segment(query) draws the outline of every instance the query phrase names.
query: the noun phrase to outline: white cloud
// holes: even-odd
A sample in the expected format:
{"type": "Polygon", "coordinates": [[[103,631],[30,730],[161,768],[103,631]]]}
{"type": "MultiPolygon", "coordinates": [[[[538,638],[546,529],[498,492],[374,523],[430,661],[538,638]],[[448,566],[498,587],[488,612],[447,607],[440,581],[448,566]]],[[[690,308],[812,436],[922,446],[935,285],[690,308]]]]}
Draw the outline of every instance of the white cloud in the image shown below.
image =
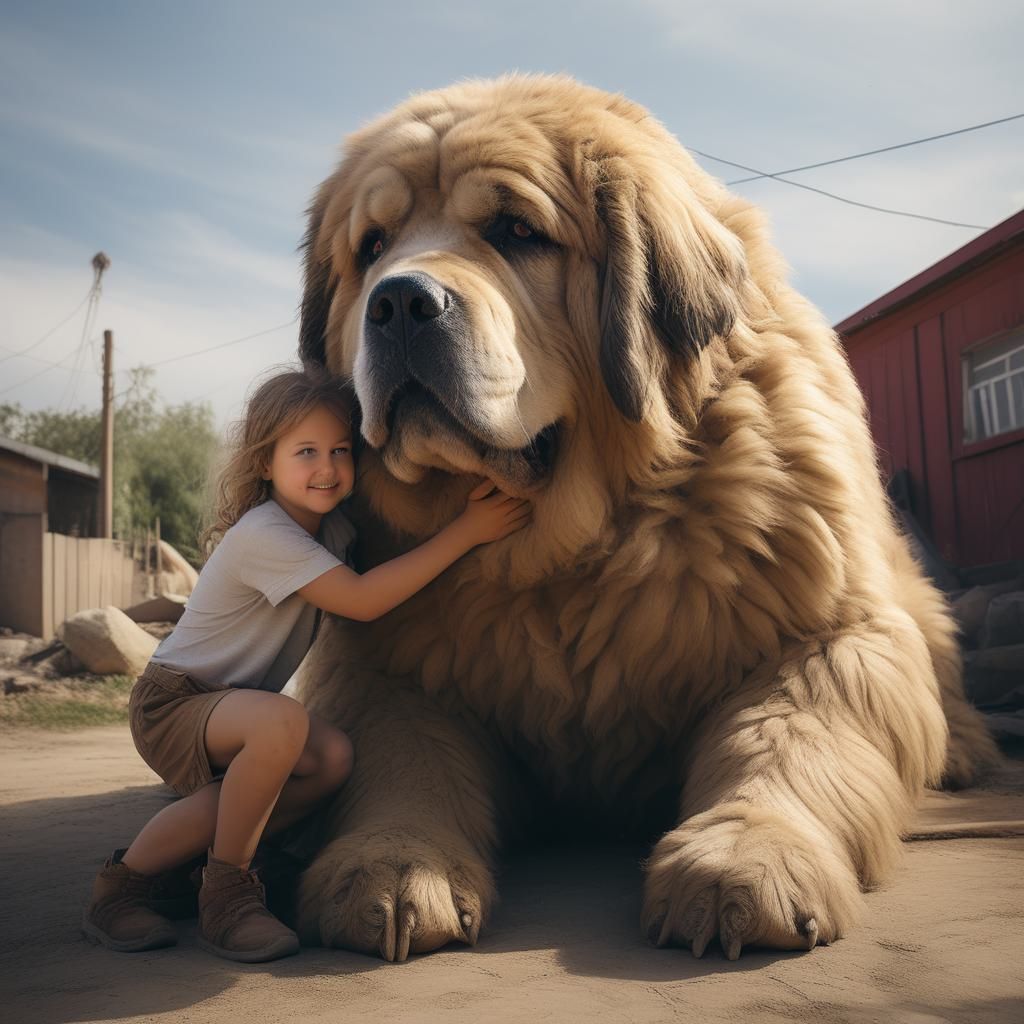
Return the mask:
{"type": "Polygon", "coordinates": [[[967,6],[958,0],[860,0],[856,3],[807,4],[806,0],[776,0],[768,5],[756,0],[725,0],[717,4],[680,3],[676,0],[639,0],[639,5],[661,20],[670,41],[692,53],[772,75],[777,83],[813,77],[825,92],[855,90],[862,92],[871,84],[863,78],[844,79],[836,73],[841,66],[868,72],[884,68],[895,74],[922,61],[940,71],[947,82],[956,82],[956,71],[982,53],[998,60],[999,42],[1006,57],[1017,49],[1005,34],[1022,20],[1019,8],[1003,0],[979,0],[967,6]]]}
{"type": "MultiPolygon", "coordinates": [[[[166,360],[287,323],[295,316],[297,298],[287,290],[254,289],[247,292],[244,301],[231,302],[231,297],[194,296],[175,288],[165,288],[130,269],[113,265],[108,272],[92,335],[94,343],[83,364],[75,392],[77,406],[98,407],[100,394],[96,356],[104,327],[115,328],[115,391],[124,390],[130,367],[166,360]]],[[[45,262],[24,258],[0,258],[0,308],[6,311],[0,338],[1,356],[27,346],[70,312],[86,293],[92,277],[84,251],[72,264],[68,259],[69,244],[52,248],[45,262]]],[[[297,347],[297,324],[291,324],[274,333],[158,368],[155,382],[162,398],[169,403],[208,399],[221,422],[237,414],[251,378],[271,365],[294,359],[297,347]]],[[[84,310],[27,357],[10,359],[0,365],[0,390],[23,381],[27,383],[0,397],[0,401],[19,401],[27,408],[50,407],[68,400],[68,389],[84,318],[84,310]],[[48,369],[40,360],[65,361],[65,367],[48,369]]]]}
{"type": "MultiPolygon", "coordinates": [[[[218,343],[290,320],[299,301],[299,254],[304,209],[317,183],[335,163],[341,134],[390,105],[392,94],[474,74],[554,60],[551,40],[532,38],[529,23],[544,6],[535,0],[506,15],[462,1],[394,13],[414,34],[398,41],[389,59],[402,65],[396,74],[353,34],[353,20],[373,18],[329,4],[246,20],[243,41],[228,54],[223,47],[236,41],[228,14],[202,15],[213,26],[203,45],[154,39],[141,16],[119,20],[117,29],[154,63],[152,76],[136,62],[98,61],[68,30],[35,31],[10,23],[0,35],[0,175],[15,186],[0,201],[0,346],[20,348],[63,317],[89,288],[91,253],[102,244],[113,258],[97,327],[116,327],[120,367],[218,343]],[[441,26],[437,46],[420,53],[415,35],[428,24],[441,26]],[[196,60],[187,75],[170,74],[185,57],[196,60]]],[[[567,32],[573,12],[551,8],[548,34],[558,41],[557,63],[594,82],[606,80],[649,107],[687,144],[770,171],[947,130],[1006,114],[1021,92],[1020,9],[1006,2],[863,2],[811,6],[800,0],[707,4],[646,0],[627,10],[615,0],[591,0],[577,31],[567,32]]],[[[965,243],[974,233],[860,210],[768,180],[738,187],[767,211],[797,284],[836,321],[965,243]]],[[[1024,204],[1023,121],[950,140],[801,175],[797,179],[865,202],[981,224],[994,224],[1024,204]]],[[[210,392],[222,416],[240,398],[254,372],[295,352],[295,329],[161,369],[158,382],[169,402],[210,392]]],[[[59,397],[65,370],[54,370],[10,395],[37,406],[59,397]]],[[[58,358],[77,344],[77,320],[38,349],[39,356],[58,358]]],[[[27,359],[0,364],[0,377],[20,379],[44,367],[27,359]]],[[[708,170],[727,181],[742,174],[706,160],[708,170]]],[[[194,12],[184,10],[181,25],[187,34],[194,12]]]]}
{"type": "Polygon", "coordinates": [[[246,293],[256,289],[270,289],[285,293],[294,300],[299,293],[299,258],[292,250],[272,251],[257,249],[194,213],[174,211],[156,215],[146,227],[146,244],[149,271],[155,275],[163,273],[201,285],[201,291],[223,295],[226,284],[230,292],[246,293]]]}
{"type": "MultiPolygon", "coordinates": [[[[822,306],[828,317],[836,322],[970,241],[981,232],[888,215],[853,207],[767,179],[738,186],[737,190],[765,209],[771,219],[775,242],[794,269],[794,283],[822,306]]],[[[844,164],[793,177],[840,195],[871,204],[991,227],[1019,210],[1020,181],[1024,180],[1024,151],[1008,136],[978,152],[956,147],[944,150],[941,142],[875,158],[844,164]]]]}
{"type": "MultiPolygon", "coordinates": [[[[332,168],[338,157],[339,127],[297,112],[284,132],[278,122],[257,129],[224,122],[208,110],[182,107],[117,81],[91,75],[83,63],[81,51],[26,31],[6,26],[0,37],[0,82],[8,85],[0,102],[0,128],[7,137],[5,162],[19,162],[29,174],[59,175],[58,169],[23,155],[20,138],[46,140],[68,150],[73,165],[75,153],[98,157],[120,174],[132,167],[155,182],[176,180],[192,186],[194,196],[203,196],[213,207],[271,229],[294,229],[311,197],[313,187],[332,168]]],[[[67,182],[72,189],[83,187],[72,179],[67,182]]]]}

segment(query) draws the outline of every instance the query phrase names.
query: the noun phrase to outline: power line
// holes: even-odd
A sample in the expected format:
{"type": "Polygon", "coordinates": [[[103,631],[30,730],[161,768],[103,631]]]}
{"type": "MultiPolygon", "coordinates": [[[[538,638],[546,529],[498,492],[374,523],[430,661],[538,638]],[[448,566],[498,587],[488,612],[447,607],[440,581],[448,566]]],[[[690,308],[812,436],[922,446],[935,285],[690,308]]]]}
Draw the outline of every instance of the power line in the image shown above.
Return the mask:
{"type": "Polygon", "coordinates": [[[987,230],[988,226],[959,222],[882,207],[854,200],[817,188],[769,173],[695,149],[691,147],[690,151],[708,159],[747,171],[760,177],[766,177],[802,189],[831,198],[846,204],[879,212],[948,225],[979,230],[987,230]]]}
{"type": "Polygon", "coordinates": [[[85,367],[84,359],[89,343],[89,335],[94,325],[98,312],[99,301],[102,294],[102,275],[110,265],[109,257],[103,252],[97,252],[91,261],[94,273],[94,277],[89,297],[89,303],[83,325],[80,343],[76,354],[74,367],[58,408],[63,408],[66,400],[68,409],[73,405],[81,372],[85,367]]]}
{"type": "MultiPolygon", "coordinates": [[[[24,385],[49,372],[52,368],[61,366],[55,363],[52,367],[46,367],[34,374],[22,380],[15,384],[0,390],[0,395],[3,395],[24,385]]],[[[67,369],[66,367],[59,367],[67,369]]]]}
{"type": "MultiPolygon", "coordinates": [[[[689,147],[692,152],[707,159],[750,172],[750,176],[729,181],[724,184],[731,186],[768,178],[830,198],[846,204],[879,212],[953,226],[986,231],[988,226],[965,223],[883,207],[854,200],[805,184],[784,179],[783,175],[834,165],[943,139],[1024,118],[1021,113],[951,131],[833,159],[773,172],[766,172],[689,147]]],[[[296,317],[289,321],[271,328],[192,352],[178,355],[142,366],[152,368],[205,354],[275,332],[296,323],[296,317]]],[[[44,341],[75,316],[84,304],[94,296],[95,284],[72,313],[30,345],[0,358],[0,363],[19,356],[24,356],[44,341]]],[[[80,373],[81,352],[87,338],[89,317],[88,315],[79,347],[74,353],[76,357],[73,379],[80,373]]],[[[45,369],[15,385],[0,391],[0,396],[49,371],[45,369]]],[[[34,360],[47,363],[48,368],[64,368],[63,362],[53,363],[31,355],[34,360]]]]}
{"type": "Polygon", "coordinates": [[[147,368],[156,368],[174,362],[195,357],[213,351],[231,346],[269,334],[290,326],[296,322],[298,318],[294,317],[289,321],[268,329],[191,352],[181,354],[151,363],[142,365],[147,368]]]}
{"type": "MultiPolygon", "coordinates": [[[[199,350],[151,363],[138,364],[138,368],[155,368],[173,362],[198,356],[263,336],[288,327],[297,322],[297,317],[289,321],[268,329],[224,342],[199,350]]],[[[45,361],[37,357],[31,357],[47,364],[43,369],[11,386],[0,391],[0,396],[16,389],[57,368],[76,373],[80,373],[80,358],[82,351],[82,345],[77,346],[67,353],[60,362],[45,361]],[[76,358],[74,368],[63,365],[72,357],[76,358]]],[[[129,388],[114,396],[119,398],[126,394],[129,388]]],[[[98,339],[95,336],[87,340],[90,344],[98,339]]]]}
{"type": "Polygon", "coordinates": [[[0,359],[0,363],[5,362],[12,358],[25,355],[37,347],[50,337],[61,327],[70,321],[90,299],[93,291],[91,286],[86,295],[70,314],[36,340],[21,350],[13,351],[0,359]]]}
{"type": "MultiPolygon", "coordinates": [[[[182,354],[152,363],[137,364],[142,368],[155,368],[173,362],[198,356],[263,336],[285,328],[297,322],[297,316],[291,320],[268,329],[191,352],[182,354]]],[[[55,362],[35,356],[26,357],[46,364],[45,368],[10,387],[0,390],[0,396],[31,381],[55,368],[63,369],[70,372],[80,373],[78,358],[74,369],[64,365],[69,358],[79,356],[80,349],[77,345],[73,350],[67,353],[62,360],[55,362]]],[[[122,391],[116,397],[122,397],[128,391],[122,391]]],[[[95,342],[98,338],[92,337],[89,342],[95,342]]],[[[12,355],[20,355],[21,351],[12,355]]]]}
{"type": "Polygon", "coordinates": [[[105,253],[99,252],[92,258],[94,278],[88,293],[71,314],[36,341],[22,349],[12,353],[0,360],[2,362],[15,357],[22,356],[47,364],[43,369],[0,391],[0,396],[21,387],[56,368],[67,369],[71,373],[58,408],[62,407],[69,396],[73,402],[77,384],[77,378],[83,368],[83,356],[91,342],[90,333],[95,322],[100,297],[102,293],[102,275],[111,263],[105,253]],[[56,362],[27,354],[33,349],[76,315],[81,307],[88,303],[80,337],[76,347],[56,362]],[[64,366],[68,359],[74,357],[74,367],[64,366]]]}
{"type": "Polygon", "coordinates": [[[61,362],[55,362],[55,361],[34,355],[14,352],[0,345],[0,351],[8,353],[10,357],[17,357],[31,360],[52,367],[64,368],[61,362]]]}
{"type": "Polygon", "coordinates": [[[48,362],[44,368],[11,386],[0,390],[0,395],[3,395],[24,385],[32,381],[56,368],[62,369],[68,372],[72,372],[72,368],[64,365],[67,360],[78,354],[79,350],[78,344],[66,354],[60,362],[48,362]]]}
{"type": "MultiPolygon", "coordinates": [[[[276,332],[297,322],[298,317],[294,317],[289,321],[268,329],[224,342],[202,349],[172,357],[152,363],[136,364],[138,369],[153,369],[174,362],[198,356],[276,332]]],[[[129,387],[116,394],[115,399],[121,398],[132,389],[129,387]]]]}
{"type": "Polygon", "coordinates": [[[913,146],[954,136],[1019,119],[1024,117],[1023,113],[947,132],[899,144],[879,148],[838,158],[778,171],[771,174],[761,173],[727,182],[724,184],[731,186],[765,178],[772,178],[782,175],[832,165],[913,146]]]}
{"type": "Polygon", "coordinates": [[[83,328],[81,342],[76,352],[74,366],[57,409],[63,409],[66,404],[69,411],[73,404],[81,374],[87,364],[85,360],[85,356],[89,349],[89,333],[92,329],[98,304],[94,301],[88,309],[85,322],[83,328]]]}

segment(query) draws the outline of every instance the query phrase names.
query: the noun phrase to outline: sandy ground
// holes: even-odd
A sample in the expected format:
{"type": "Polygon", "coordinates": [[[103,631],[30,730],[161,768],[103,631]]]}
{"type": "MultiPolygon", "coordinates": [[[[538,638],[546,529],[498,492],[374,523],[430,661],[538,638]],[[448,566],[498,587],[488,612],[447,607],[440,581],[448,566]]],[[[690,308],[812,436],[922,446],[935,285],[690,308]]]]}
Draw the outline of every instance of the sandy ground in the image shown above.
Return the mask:
{"type": "MultiPolygon", "coordinates": [[[[215,959],[196,948],[193,923],[183,924],[177,948],[133,955],[111,953],[83,942],[76,926],[91,877],[112,846],[124,843],[170,794],[136,756],[125,726],[60,733],[21,731],[0,733],[0,1015],[5,1024],[60,1024],[89,1021],[282,1022],[346,1021],[405,1022],[646,1022],[669,1021],[962,1022],[1024,1021],[1024,837],[931,840],[908,843],[903,867],[887,889],[868,895],[865,922],[849,938],[809,954],[746,953],[734,964],[712,950],[699,962],[683,950],[654,950],[639,936],[640,848],[615,846],[537,851],[506,862],[501,873],[502,904],[476,949],[454,948],[393,965],[342,951],[313,949],[276,964],[245,966],[215,959]]],[[[1024,773],[1018,764],[994,790],[930,795],[920,818],[923,828],[1024,819],[1024,773]]]]}

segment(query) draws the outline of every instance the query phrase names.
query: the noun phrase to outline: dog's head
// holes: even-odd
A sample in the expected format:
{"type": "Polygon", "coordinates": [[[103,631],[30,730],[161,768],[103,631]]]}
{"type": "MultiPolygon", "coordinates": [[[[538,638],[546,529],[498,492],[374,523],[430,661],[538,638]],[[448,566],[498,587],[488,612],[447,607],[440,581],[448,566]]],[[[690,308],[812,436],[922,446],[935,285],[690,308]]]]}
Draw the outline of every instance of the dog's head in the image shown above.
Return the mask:
{"type": "MultiPolygon", "coordinates": [[[[723,193],[641,107],[563,78],[513,77],[491,82],[475,82],[416,97],[350,138],[345,159],[314,199],[306,242],[306,288],[302,307],[301,354],[352,380],[361,408],[361,431],[394,477],[412,484],[434,470],[490,477],[511,493],[540,497],[560,473],[560,462],[590,425],[590,448],[677,413],[663,386],[673,370],[696,362],[707,345],[729,333],[738,314],[738,290],[745,273],[743,245],[710,211],[723,193]]],[[[617,454],[590,450],[591,474],[617,454]]]]}

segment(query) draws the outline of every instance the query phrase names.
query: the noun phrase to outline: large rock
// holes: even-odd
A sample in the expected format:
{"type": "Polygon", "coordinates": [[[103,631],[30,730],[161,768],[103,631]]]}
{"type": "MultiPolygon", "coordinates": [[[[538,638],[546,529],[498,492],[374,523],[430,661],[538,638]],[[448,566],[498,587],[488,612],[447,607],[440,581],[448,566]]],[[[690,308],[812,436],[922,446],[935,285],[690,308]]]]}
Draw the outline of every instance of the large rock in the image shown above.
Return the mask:
{"type": "Polygon", "coordinates": [[[0,637],[0,662],[17,661],[29,652],[30,642],[28,638],[16,637],[0,637]]]}
{"type": "Polygon", "coordinates": [[[979,646],[989,607],[993,600],[1003,594],[1018,589],[1019,581],[1011,580],[972,587],[953,598],[951,608],[960,629],[960,633],[965,646],[970,649],[979,646]]]}
{"type": "Polygon", "coordinates": [[[981,642],[982,648],[991,648],[1012,645],[1024,644],[1024,591],[1017,591],[993,597],[987,608],[981,642]]]}
{"type": "Polygon", "coordinates": [[[179,621],[183,613],[187,600],[186,596],[172,593],[160,595],[137,604],[125,609],[125,614],[136,623],[169,622],[175,622],[179,621]]]}
{"type": "Polygon", "coordinates": [[[1017,644],[966,653],[964,657],[964,687],[971,701],[978,706],[997,706],[1012,700],[1011,694],[1024,683],[1024,644],[1017,644]]]}
{"type": "Polygon", "coordinates": [[[162,571],[158,576],[156,582],[156,591],[158,595],[169,594],[181,595],[187,597],[192,593],[198,579],[198,573],[176,549],[165,541],[161,540],[160,547],[162,571]]]}
{"type": "Polygon", "coordinates": [[[80,612],[64,622],[58,629],[58,635],[75,657],[84,664],[89,671],[99,674],[120,674],[137,675],[141,673],[157,646],[157,640],[142,629],[122,611],[112,606],[80,612]]]}

